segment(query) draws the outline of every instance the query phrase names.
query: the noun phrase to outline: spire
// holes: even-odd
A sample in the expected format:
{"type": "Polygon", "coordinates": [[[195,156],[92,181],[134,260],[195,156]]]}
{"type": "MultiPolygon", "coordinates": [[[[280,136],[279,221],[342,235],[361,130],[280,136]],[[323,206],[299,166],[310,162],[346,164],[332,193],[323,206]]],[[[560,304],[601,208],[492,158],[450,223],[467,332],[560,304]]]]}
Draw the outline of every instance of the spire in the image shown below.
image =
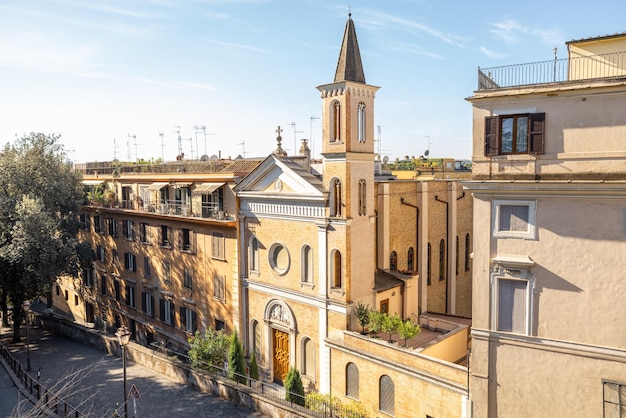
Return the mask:
{"type": "Polygon", "coordinates": [[[341,49],[337,66],[334,82],[349,81],[357,82],[365,84],[365,78],[361,60],[355,28],[351,16],[350,12],[346,25],[341,49]]]}

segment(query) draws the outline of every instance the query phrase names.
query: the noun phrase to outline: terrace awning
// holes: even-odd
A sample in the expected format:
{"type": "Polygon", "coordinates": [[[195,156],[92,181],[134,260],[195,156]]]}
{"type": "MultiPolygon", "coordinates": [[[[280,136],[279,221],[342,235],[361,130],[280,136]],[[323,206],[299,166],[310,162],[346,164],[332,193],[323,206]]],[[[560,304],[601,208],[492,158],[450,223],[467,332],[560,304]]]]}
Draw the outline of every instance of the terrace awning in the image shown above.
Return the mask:
{"type": "Polygon", "coordinates": [[[103,180],[97,179],[99,180],[82,180],[82,184],[88,186],[96,186],[104,183],[104,180],[103,180]]]}
{"type": "Polygon", "coordinates": [[[169,184],[168,182],[153,182],[148,188],[149,191],[158,191],[169,184]]]}
{"type": "Polygon", "coordinates": [[[220,183],[203,183],[197,186],[192,192],[192,194],[209,194],[221,187],[226,183],[222,182],[220,183]]]}

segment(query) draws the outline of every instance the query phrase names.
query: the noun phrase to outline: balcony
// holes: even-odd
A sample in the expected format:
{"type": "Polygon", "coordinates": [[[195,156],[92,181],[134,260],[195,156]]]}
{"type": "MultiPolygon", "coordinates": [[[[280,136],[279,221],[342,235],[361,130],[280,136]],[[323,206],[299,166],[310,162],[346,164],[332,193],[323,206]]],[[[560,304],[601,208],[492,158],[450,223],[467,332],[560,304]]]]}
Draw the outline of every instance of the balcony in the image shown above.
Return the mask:
{"type": "Polygon", "coordinates": [[[144,212],[173,216],[190,217],[225,221],[233,219],[231,215],[226,212],[220,207],[218,203],[210,203],[204,202],[201,204],[196,204],[174,200],[169,200],[164,202],[159,201],[123,200],[119,200],[109,205],[101,205],[94,202],[89,203],[90,206],[102,206],[106,207],[144,212]]]}
{"type": "Polygon", "coordinates": [[[478,68],[478,90],[492,90],[504,88],[588,80],[621,77],[626,77],[626,51],[607,53],[608,54],[578,56],[561,59],[503,66],[486,68],[478,68]]]}

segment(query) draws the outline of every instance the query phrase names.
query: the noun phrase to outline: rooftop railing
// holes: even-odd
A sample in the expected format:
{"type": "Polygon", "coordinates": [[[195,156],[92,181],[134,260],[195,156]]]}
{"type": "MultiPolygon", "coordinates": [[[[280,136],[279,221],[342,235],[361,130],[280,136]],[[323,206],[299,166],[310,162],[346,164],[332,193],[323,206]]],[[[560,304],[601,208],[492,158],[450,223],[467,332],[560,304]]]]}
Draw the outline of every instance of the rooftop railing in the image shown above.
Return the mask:
{"type": "Polygon", "coordinates": [[[597,55],[577,56],[568,58],[528,63],[486,68],[478,68],[478,90],[490,90],[511,87],[531,85],[557,83],[571,81],[626,76],[626,51],[597,55]]]}

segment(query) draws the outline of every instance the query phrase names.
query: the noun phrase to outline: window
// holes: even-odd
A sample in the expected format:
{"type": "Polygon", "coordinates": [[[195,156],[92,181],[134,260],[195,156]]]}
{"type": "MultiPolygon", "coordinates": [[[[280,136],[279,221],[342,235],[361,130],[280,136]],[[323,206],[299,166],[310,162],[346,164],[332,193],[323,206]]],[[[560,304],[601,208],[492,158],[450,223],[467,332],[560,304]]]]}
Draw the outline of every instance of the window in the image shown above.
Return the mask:
{"type": "Polygon", "coordinates": [[[59,285],[56,285],[56,296],[60,296],[60,289],[59,285]]]}
{"type": "Polygon", "coordinates": [[[143,268],[144,276],[149,278],[150,277],[152,276],[152,269],[150,257],[144,256],[144,264],[143,268]]]}
{"type": "Polygon", "coordinates": [[[358,143],[365,143],[366,139],[366,107],[364,103],[360,102],[357,109],[357,121],[358,143]]]}
{"type": "Polygon", "coordinates": [[[118,237],[118,227],[117,220],[113,218],[108,218],[107,220],[108,234],[113,237],[116,238],[118,237]]]}
{"type": "Polygon", "coordinates": [[[427,285],[431,285],[431,281],[432,261],[432,252],[431,245],[429,242],[427,245],[427,285]]]}
{"type": "Polygon", "coordinates": [[[164,261],[163,264],[163,282],[166,283],[170,283],[171,279],[171,265],[169,261],[164,261]]]}
{"type": "Polygon", "coordinates": [[[394,402],[395,395],[394,384],[391,378],[387,375],[383,375],[380,379],[379,384],[379,410],[388,414],[393,415],[394,413],[394,402]]]}
{"type": "Polygon", "coordinates": [[[148,316],[153,317],[154,315],[154,296],[151,294],[146,292],[142,292],[141,296],[142,300],[142,312],[146,314],[148,316]]]}
{"type": "Polygon", "coordinates": [[[469,271],[470,269],[470,235],[468,232],[465,237],[465,260],[464,267],[465,271],[469,271]]]}
{"type": "Polygon", "coordinates": [[[261,356],[261,347],[262,341],[261,336],[262,328],[257,320],[253,320],[251,328],[253,341],[252,342],[253,351],[259,359],[261,356]]]}
{"type": "Polygon", "coordinates": [[[390,255],[390,270],[394,271],[397,270],[397,266],[398,260],[396,251],[392,251],[390,255]]]}
{"type": "Polygon", "coordinates": [[[626,417],[626,384],[607,381],[603,381],[603,418],[621,418],[626,417]]]}
{"type": "Polygon", "coordinates": [[[330,141],[333,142],[337,142],[341,141],[341,105],[339,101],[336,100],[331,103],[330,118],[330,134],[331,132],[330,141]]]}
{"type": "Polygon", "coordinates": [[[309,245],[305,245],[302,247],[301,258],[301,282],[307,284],[313,284],[313,251],[309,245]]]}
{"type": "Polygon", "coordinates": [[[117,249],[113,248],[112,251],[112,261],[113,263],[117,263],[119,260],[119,255],[117,249]]]}
{"type": "Polygon", "coordinates": [[[134,254],[130,253],[125,253],[124,255],[125,265],[124,263],[125,270],[133,272],[136,272],[136,257],[134,254]]]}
{"type": "Polygon", "coordinates": [[[103,230],[102,219],[99,215],[95,215],[93,219],[94,219],[94,232],[102,234],[104,232],[103,230]]]}
{"type": "Polygon", "coordinates": [[[171,228],[165,225],[161,225],[160,228],[160,246],[168,248],[172,247],[171,246],[171,228]]]}
{"type": "Polygon", "coordinates": [[[107,294],[107,279],[105,275],[101,275],[100,278],[100,286],[102,296],[107,294]]]}
{"type": "Polygon", "coordinates": [[[446,277],[446,259],[445,254],[446,256],[446,250],[445,241],[443,238],[440,242],[439,249],[439,279],[440,281],[445,279],[446,277]]]}
{"type": "Polygon", "coordinates": [[[212,258],[223,260],[225,259],[225,239],[222,233],[213,233],[212,238],[212,252],[211,254],[212,258]]]}
{"type": "Polygon", "coordinates": [[[215,319],[215,331],[223,330],[225,327],[225,321],[221,319],[215,319]]]}
{"type": "Polygon", "coordinates": [[[180,307],[181,328],[187,332],[194,334],[197,328],[197,317],[196,312],[188,308],[184,307],[180,307]]]}
{"type": "Polygon", "coordinates": [[[105,262],[105,249],[103,246],[99,245],[97,245],[96,250],[96,260],[103,262],[105,262]]]}
{"type": "Polygon", "coordinates": [[[500,278],[498,280],[498,311],[497,330],[499,331],[523,334],[528,334],[528,307],[529,303],[528,280],[515,280],[500,278]]]}
{"type": "Polygon", "coordinates": [[[69,295],[68,290],[65,290],[65,294],[64,297],[65,295],[65,300],[68,301],[69,299],[69,295]]]}
{"type": "Polygon", "coordinates": [[[251,237],[249,247],[249,270],[255,272],[259,272],[259,240],[255,237],[251,237]]]}
{"type": "Polygon", "coordinates": [[[84,268],[83,270],[82,268],[82,273],[83,283],[85,287],[90,288],[93,286],[93,269],[89,268],[84,268]]]}
{"type": "Polygon", "coordinates": [[[145,244],[146,244],[150,243],[149,234],[149,225],[146,223],[140,223],[140,241],[145,244]]]}
{"type": "Polygon", "coordinates": [[[268,252],[269,258],[269,263],[272,268],[277,274],[282,275],[286,274],[290,267],[290,255],[288,250],[283,244],[279,243],[273,243],[268,252]]]}
{"type": "Polygon", "coordinates": [[[485,117],[485,156],[490,156],[502,154],[544,154],[545,113],[531,113],[527,114],[504,115],[485,117]]]}
{"type": "Polygon", "coordinates": [[[456,254],[455,261],[455,272],[458,276],[459,272],[459,238],[460,237],[456,236],[456,243],[455,256],[456,254]]]}
{"type": "Polygon", "coordinates": [[[119,302],[121,299],[120,283],[117,279],[113,281],[114,285],[114,296],[115,300],[119,302]]]}
{"type": "Polygon", "coordinates": [[[184,228],[182,229],[181,230],[181,250],[187,252],[193,252],[192,241],[193,236],[193,232],[189,229],[184,228]]]}
{"type": "Polygon", "coordinates": [[[360,179],[362,180],[359,180],[358,193],[358,211],[359,215],[366,215],[367,213],[366,200],[367,202],[367,196],[366,192],[367,192],[366,182],[364,179],[360,179]]]}
{"type": "Polygon", "coordinates": [[[493,236],[499,238],[518,238],[535,239],[536,201],[503,200],[493,200],[493,236]]]}
{"type": "Polygon", "coordinates": [[[85,230],[90,228],[90,218],[88,214],[80,214],[79,217],[79,226],[80,228],[85,230]]]}
{"type": "Polygon", "coordinates": [[[414,251],[413,247],[411,247],[408,249],[407,256],[407,270],[410,271],[414,271],[415,269],[414,255],[414,251]]]}
{"type": "Polygon", "coordinates": [[[79,299],[78,295],[74,295],[74,299],[75,305],[78,305],[79,303],[79,299]]]}
{"type": "Polygon", "coordinates": [[[351,362],[346,365],[346,396],[359,401],[359,372],[358,368],[355,364],[351,362]]]}
{"type": "Polygon", "coordinates": [[[316,354],[315,345],[312,340],[308,338],[304,338],[302,344],[302,373],[307,376],[314,378],[316,373],[316,354]]]}
{"type": "Polygon", "coordinates": [[[123,223],[123,235],[125,239],[130,240],[134,240],[134,222],[129,220],[124,220],[123,223]]]}
{"type": "Polygon", "coordinates": [[[340,180],[336,178],[333,178],[330,183],[330,200],[329,204],[330,214],[331,217],[342,217],[342,185],[340,180]]]}
{"type": "Polygon", "coordinates": [[[213,285],[213,297],[216,299],[223,301],[225,300],[225,276],[216,275],[214,276],[213,285]]]}
{"type": "Polygon", "coordinates": [[[174,303],[170,300],[164,299],[159,299],[160,307],[160,319],[161,321],[170,325],[174,325],[175,311],[174,303]]]}
{"type": "Polygon", "coordinates": [[[331,254],[331,283],[333,288],[342,288],[342,266],[341,253],[337,250],[333,250],[331,254]]]}
{"type": "Polygon", "coordinates": [[[134,285],[127,284],[126,287],[126,305],[132,308],[136,308],[135,297],[135,289],[134,285]]]}
{"type": "Polygon", "coordinates": [[[188,289],[192,289],[193,287],[193,272],[192,268],[188,267],[184,267],[183,274],[183,282],[184,288],[188,289]]]}

